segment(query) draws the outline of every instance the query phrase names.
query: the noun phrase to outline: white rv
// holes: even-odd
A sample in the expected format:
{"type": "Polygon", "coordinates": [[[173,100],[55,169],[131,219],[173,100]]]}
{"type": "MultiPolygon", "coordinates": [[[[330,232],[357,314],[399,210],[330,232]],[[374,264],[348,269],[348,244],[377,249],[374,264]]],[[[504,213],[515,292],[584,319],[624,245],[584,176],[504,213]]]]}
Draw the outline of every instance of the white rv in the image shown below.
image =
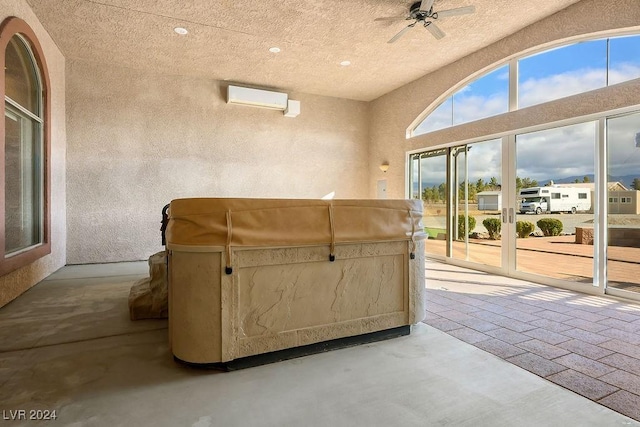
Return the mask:
{"type": "Polygon", "coordinates": [[[574,213],[582,211],[589,211],[591,208],[591,194],[590,189],[586,188],[547,186],[549,187],[532,187],[519,190],[519,196],[521,200],[519,210],[521,215],[530,212],[535,214],[565,212],[574,213]]]}

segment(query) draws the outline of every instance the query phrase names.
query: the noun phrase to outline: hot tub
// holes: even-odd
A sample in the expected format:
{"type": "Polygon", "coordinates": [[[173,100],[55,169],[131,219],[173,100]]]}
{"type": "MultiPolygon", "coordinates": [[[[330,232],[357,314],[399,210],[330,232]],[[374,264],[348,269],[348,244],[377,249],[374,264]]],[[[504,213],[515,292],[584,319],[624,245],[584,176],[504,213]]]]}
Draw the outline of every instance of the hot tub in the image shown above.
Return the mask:
{"type": "Polygon", "coordinates": [[[406,327],[422,320],[425,316],[424,235],[422,224],[422,203],[418,200],[348,200],[226,199],[177,199],[171,202],[166,233],[166,247],[168,255],[170,345],[175,358],[191,364],[222,364],[249,357],[406,327]]]}

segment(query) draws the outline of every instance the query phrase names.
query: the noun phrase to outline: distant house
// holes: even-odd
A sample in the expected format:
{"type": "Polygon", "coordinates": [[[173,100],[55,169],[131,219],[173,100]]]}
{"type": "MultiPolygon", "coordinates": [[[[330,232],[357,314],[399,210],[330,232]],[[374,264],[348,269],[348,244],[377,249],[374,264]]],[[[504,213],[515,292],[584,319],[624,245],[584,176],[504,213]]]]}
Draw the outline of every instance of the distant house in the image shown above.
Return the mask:
{"type": "Polygon", "coordinates": [[[639,198],[640,191],[634,190],[628,190],[624,191],[609,191],[608,196],[608,211],[612,214],[633,214],[637,215],[640,214],[640,196],[639,198]]]}
{"type": "Polygon", "coordinates": [[[478,210],[483,211],[494,211],[502,209],[502,195],[501,191],[483,191],[478,193],[477,194],[478,206],[478,210]]]}
{"type": "Polygon", "coordinates": [[[608,185],[608,190],[609,192],[616,191],[628,191],[630,190],[626,187],[620,182],[616,182],[618,181],[614,182],[609,182],[608,185]]]}
{"type": "MultiPolygon", "coordinates": [[[[612,214],[640,214],[640,191],[629,189],[620,182],[615,181],[607,183],[608,193],[608,212],[612,214]]],[[[594,183],[568,183],[564,184],[555,184],[556,187],[568,187],[589,188],[591,191],[592,200],[595,200],[594,194],[595,190],[595,186],[594,183]]]]}

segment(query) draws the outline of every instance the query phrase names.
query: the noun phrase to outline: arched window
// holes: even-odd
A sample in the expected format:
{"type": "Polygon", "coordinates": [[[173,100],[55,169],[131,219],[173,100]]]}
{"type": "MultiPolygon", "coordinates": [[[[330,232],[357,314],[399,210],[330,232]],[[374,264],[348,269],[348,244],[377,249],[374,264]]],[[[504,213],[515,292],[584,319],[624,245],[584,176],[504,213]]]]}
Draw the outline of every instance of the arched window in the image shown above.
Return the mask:
{"type": "Polygon", "coordinates": [[[502,66],[475,79],[460,89],[456,88],[439,103],[435,103],[427,108],[428,114],[412,130],[411,135],[414,136],[508,112],[510,104],[513,108],[523,108],[604,87],[630,80],[640,78],[640,35],[626,35],[622,36],[597,39],[568,44],[512,59],[502,66]],[[515,77],[516,81],[512,86],[509,79],[515,77]],[[514,87],[518,89],[509,93],[509,87],[514,87]],[[511,74],[508,67],[513,67],[511,74]]]}
{"type": "Polygon", "coordinates": [[[4,68],[2,89],[4,93],[4,123],[1,127],[4,147],[0,154],[0,211],[3,218],[0,236],[0,247],[2,254],[0,261],[0,274],[4,274],[34,261],[50,252],[49,211],[49,124],[48,79],[42,51],[32,30],[25,22],[17,18],[7,18],[0,27],[0,45],[4,53],[2,57],[4,68]]]}
{"type": "Polygon", "coordinates": [[[508,111],[509,103],[509,65],[507,64],[482,75],[444,99],[413,131],[414,136],[504,113],[508,111]]]}

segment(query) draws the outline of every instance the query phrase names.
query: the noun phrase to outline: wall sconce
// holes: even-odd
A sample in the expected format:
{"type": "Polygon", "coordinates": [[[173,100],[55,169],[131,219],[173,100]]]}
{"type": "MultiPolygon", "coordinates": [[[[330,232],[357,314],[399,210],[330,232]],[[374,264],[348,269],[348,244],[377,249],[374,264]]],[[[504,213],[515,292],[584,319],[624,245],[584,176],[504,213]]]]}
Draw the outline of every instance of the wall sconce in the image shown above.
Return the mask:
{"type": "Polygon", "coordinates": [[[389,168],[389,163],[387,162],[383,162],[379,167],[382,172],[387,172],[387,171],[389,168]]]}

